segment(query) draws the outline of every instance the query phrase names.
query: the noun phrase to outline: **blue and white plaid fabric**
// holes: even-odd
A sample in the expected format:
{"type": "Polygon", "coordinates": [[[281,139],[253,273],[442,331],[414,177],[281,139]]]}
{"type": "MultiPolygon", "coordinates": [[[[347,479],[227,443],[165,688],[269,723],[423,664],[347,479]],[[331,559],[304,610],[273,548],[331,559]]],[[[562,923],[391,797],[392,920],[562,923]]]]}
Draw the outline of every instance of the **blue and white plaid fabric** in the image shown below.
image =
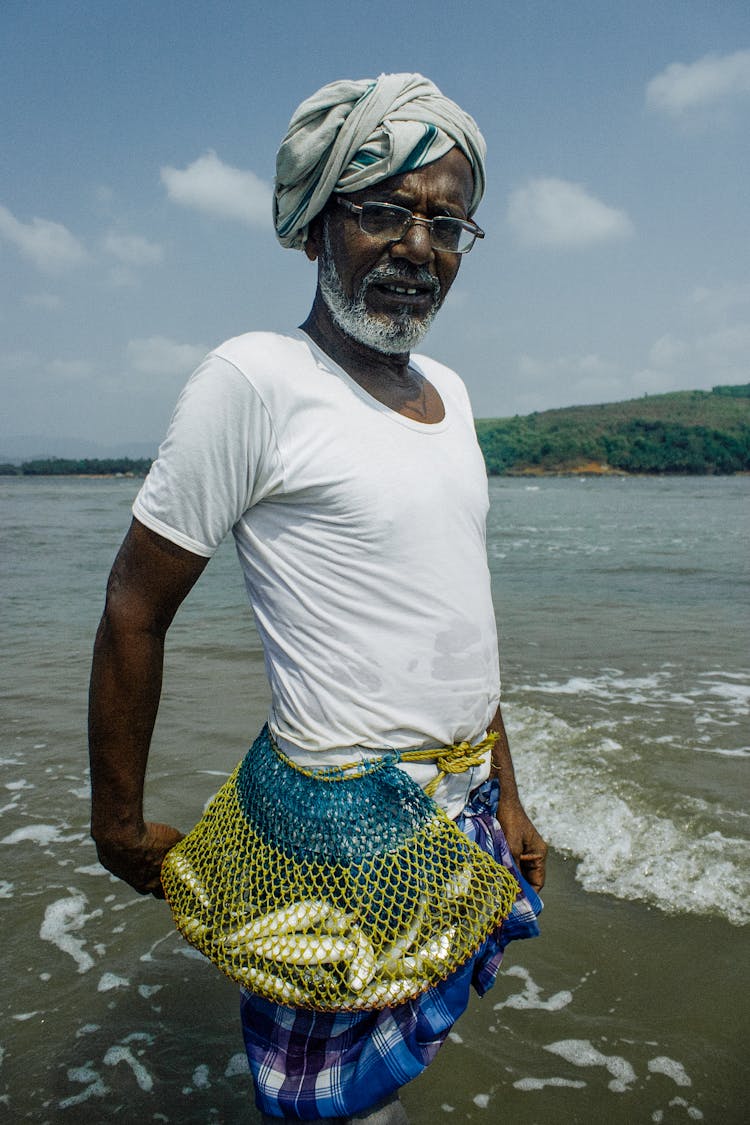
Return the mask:
{"type": "Polygon", "coordinates": [[[258,1106],[266,1115],[304,1120],[354,1115],[388,1096],[421,1073],[434,1058],[456,1020],[467,1007],[471,985],[481,996],[492,986],[498,974],[505,946],[512,940],[536,936],[539,932],[537,917],[543,907],[540,898],[517,871],[496,814],[499,797],[499,783],[492,778],[474,790],[456,822],[471,840],[510,869],[523,888],[508,918],[487,939],[474,957],[448,978],[415,999],[393,1008],[361,1012],[324,1013],[276,1005],[243,989],[241,999],[242,1026],[258,1106]]]}

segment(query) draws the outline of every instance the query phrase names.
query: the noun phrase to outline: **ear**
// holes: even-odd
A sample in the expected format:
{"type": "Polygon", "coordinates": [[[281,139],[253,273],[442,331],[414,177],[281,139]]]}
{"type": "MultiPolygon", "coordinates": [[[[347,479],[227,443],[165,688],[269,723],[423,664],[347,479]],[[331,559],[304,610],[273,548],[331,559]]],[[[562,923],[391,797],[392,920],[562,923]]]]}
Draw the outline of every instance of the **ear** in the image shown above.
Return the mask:
{"type": "Polygon", "coordinates": [[[307,237],[304,248],[304,252],[310,261],[314,261],[319,257],[323,243],[323,219],[320,213],[313,218],[308,227],[307,237]]]}

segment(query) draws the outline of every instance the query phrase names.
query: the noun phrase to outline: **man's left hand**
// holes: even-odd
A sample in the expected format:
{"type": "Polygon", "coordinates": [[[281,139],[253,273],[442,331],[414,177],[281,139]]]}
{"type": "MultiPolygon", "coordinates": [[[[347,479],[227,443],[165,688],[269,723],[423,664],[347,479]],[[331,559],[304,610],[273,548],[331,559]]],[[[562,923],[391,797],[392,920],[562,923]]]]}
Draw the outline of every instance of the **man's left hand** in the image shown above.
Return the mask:
{"type": "Polygon", "coordinates": [[[548,850],[548,846],[534,826],[520,803],[516,803],[504,808],[501,800],[498,818],[516,864],[524,877],[537,892],[541,891],[545,881],[546,858],[548,850]]]}

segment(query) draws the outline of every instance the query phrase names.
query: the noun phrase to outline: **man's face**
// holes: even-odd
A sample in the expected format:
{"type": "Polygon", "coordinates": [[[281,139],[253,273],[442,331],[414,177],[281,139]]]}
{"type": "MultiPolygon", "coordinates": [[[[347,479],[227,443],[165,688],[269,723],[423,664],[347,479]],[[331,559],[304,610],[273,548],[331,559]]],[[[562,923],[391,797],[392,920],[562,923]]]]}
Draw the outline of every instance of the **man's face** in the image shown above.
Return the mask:
{"type": "MultiPolygon", "coordinates": [[[[357,217],[331,201],[319,223],[314,226],[308,245],[308,254],[319,257],[319,288],[334,321],[348,335],[375,350],[391,354],[409,351],[425,334],[458,273],[460,255],[432,249],[428,228],[414,224],[399,243],[385,243],[360,231],[357,217]]],[[[391,178],[346,198],[358,204],[369,200],[396,204],[407,208],[419,217],[430,219],[440,214],[466,219],[474,182],[469,162],[456,147],[438,161],[415,171],[391,178]]]]}

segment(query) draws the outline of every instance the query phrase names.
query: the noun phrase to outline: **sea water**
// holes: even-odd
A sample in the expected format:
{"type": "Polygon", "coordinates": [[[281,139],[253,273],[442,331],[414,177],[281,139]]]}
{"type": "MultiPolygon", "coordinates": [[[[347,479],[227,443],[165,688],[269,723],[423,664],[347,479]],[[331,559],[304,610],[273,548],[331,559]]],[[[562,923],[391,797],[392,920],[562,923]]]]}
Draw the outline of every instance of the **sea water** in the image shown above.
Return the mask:
{"type": "MultiPolygon", "coordinates": [[[[504,974],[488,997],[473,1002],[433,1066],[402,1094],[412,1121],[548,1123],[742,1121],[748,1118],[741,1045],[747,1041],[745,931],[748,915],[747,770],[750,700],[748,479],[744,478],[605,478],[492,479],[488,547],[500,636],[504,707],[523,797],[553,849],[540,939],[509,946],[504,974]]],[[[0,1032],[0,1102],[11,1120],[97,1122],[105,1121],[256,1122],[238,1027],[236,990],[172,931],[166,905],[136,895],[101,869],[89,838],[85,726],[87,675],[107,572],[128,521],[136,480],[14,479],[0,480],[3,631],[3,722],[0,731],[0,899],[3,915],[3,1026],[0,1032]]],[[[268,700],[260,648],[247,611],[232,545],[227,542],[210,565],[170,630],[162,705],[149,768],[147,815],[188,828],[262,725],[268,700]]]]}

